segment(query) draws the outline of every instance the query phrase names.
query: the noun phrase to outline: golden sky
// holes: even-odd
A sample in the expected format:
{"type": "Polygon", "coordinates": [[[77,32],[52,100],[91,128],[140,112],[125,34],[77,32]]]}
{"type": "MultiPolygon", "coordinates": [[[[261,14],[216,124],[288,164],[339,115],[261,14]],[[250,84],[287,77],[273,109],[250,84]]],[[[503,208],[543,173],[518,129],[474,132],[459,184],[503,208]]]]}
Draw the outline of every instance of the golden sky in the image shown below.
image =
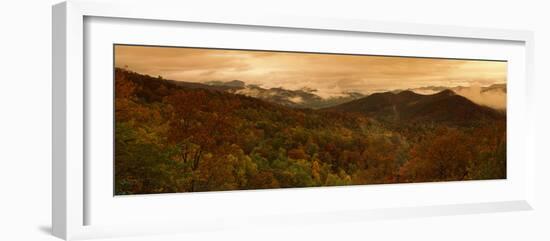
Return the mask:
{"type": "Polygon", "coordinates": [[[125,67],[136,72],[176,80],[193,82],[241,80],[248,84],[255,84],[265,88],[278,87],[289,89],[312,88],[318,90],[317,94],[325,97],[338,95],[343,92],[354,91],[366,94],[383,90],[405,89],[429,86],[486,86],[496,83],[506,83],[507,63],[500,61],[461,60],[445,59],[372,56],[302,53],[255,51],[159,47],[115,45],[115,67],[125,67]]]}

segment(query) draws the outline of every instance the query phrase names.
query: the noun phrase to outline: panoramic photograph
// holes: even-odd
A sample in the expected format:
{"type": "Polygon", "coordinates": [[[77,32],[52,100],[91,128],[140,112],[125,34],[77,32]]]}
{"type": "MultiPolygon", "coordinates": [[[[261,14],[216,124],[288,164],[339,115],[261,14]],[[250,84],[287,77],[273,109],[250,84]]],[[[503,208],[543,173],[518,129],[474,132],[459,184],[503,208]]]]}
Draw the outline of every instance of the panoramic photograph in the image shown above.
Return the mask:
{"type": "Polygon", "coordinates": [[[114,195],[122,195],[290,188],[506,179],[506,126],[507,62],[499,60],[482,60],[296,52],[132,45],[114,44],[114,195]]]}

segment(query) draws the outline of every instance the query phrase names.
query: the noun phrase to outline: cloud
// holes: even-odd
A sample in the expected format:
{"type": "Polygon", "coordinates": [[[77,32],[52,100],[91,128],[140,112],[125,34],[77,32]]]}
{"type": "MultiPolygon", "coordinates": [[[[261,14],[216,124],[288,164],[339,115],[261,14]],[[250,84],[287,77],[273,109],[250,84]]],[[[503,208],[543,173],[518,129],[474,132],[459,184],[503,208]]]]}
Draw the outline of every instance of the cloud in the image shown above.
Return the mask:
{"type": "Polygon", "coordinates": [[[468,88],[461,88],[454,91],[458,94],[463,96],[478,104],[490,107],[497,109],[506,109],[506,93],[499,89],[484,91],[482,91],[481,86],[477,85],[473,85],[468,88]]]}

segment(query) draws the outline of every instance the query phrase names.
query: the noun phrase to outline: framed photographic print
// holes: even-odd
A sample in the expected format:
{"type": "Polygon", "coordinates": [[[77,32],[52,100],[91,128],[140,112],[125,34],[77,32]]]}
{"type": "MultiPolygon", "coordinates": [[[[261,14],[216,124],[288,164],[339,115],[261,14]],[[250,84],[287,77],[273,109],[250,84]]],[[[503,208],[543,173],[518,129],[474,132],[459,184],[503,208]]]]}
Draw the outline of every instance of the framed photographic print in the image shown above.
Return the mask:
{"type": "Polygon", "coordinates": [[[240,226],[289,225],[293,223],[376,219],[522,210],[532,209],[534,162],[532,131],[529,124],[533,41],[531,32],[337,19],[317,19],[283,16],[212,16],[186,7],[174,0],[162,4],[148,3],[100,2],[74,0],[53,6],[53,82],[53,233],[61,238],[71,239],[210,230],[240,226]]]}
{"type": "Polygon", "coordinates": [[[144,46],[114,44],[114,105],[115,132],[114,139],[115,195],[310,187],[454,181],[506,179],[506,91],[507,61],[431,58],[250,50],[214,49],[186,47],[144,46]]]}

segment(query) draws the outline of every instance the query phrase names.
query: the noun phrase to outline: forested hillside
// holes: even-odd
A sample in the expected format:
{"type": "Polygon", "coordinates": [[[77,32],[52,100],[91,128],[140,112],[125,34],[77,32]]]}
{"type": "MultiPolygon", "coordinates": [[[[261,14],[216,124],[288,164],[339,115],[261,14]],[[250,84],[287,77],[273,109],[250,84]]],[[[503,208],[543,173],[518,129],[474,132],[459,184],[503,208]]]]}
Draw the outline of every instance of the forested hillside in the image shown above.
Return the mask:
{"type": "MultiPolygon", "coordinates": [[[[180,85],[175,82],[115,68],[115,195],[134,194],[298,187],[415,182],[469,180],[506,178],[506,120],[504,115],[469,102],[467,107],[460,105],[453,107],[468,109],[460,113],[467,121],[449,121],[446,103],[435,101],[412,110],[407,108],[407,104],[397,107],[393,104],[382,107],[368,107],[370,111],[343,107],[319,110],[292,108],[258,99],[196,84],[192,86],[180,85]],[[400,113],[400,122],[395,122],[395,115],[390,115],[395,107],[400,113]]],[[[354,100],[353,107],[361,108],[361,101],[365,99],[354,100]]]]}

